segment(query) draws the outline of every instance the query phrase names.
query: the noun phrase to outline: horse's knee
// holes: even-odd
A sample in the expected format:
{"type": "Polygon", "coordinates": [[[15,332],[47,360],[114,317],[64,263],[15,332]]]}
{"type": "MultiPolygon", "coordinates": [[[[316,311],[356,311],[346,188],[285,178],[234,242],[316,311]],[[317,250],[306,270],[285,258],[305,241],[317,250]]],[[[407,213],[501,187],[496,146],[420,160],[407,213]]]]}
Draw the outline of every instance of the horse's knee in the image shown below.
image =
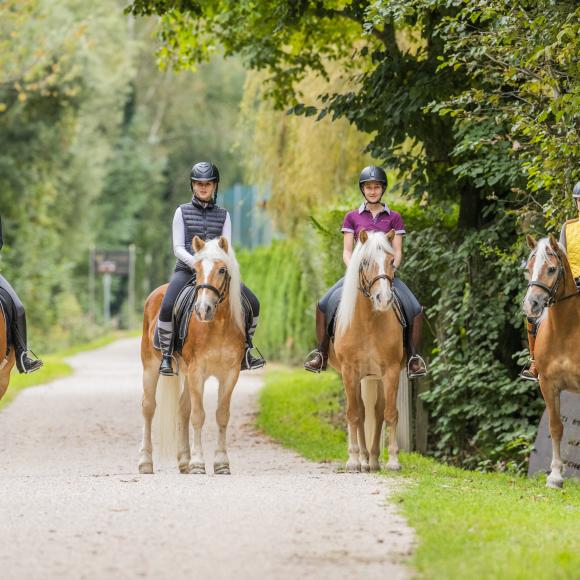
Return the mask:
{"type": "Polygon", "coordinates": [[[386,422],[390,425],[391,425],[397,422],[399,414],[397,409],[391,410],[387,409],[384,414],[384,418],[386,422]]]}

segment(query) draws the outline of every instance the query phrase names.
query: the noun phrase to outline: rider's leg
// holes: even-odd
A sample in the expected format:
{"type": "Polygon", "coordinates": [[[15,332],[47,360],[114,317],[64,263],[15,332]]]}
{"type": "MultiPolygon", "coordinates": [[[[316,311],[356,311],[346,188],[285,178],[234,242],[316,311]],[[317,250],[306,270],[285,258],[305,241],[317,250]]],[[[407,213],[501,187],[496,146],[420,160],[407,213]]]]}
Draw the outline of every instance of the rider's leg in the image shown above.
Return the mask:
{"type": "Polygon", "coordinates": [[[530,358],[529,366],[521,371],[520,376],[523,380],[537,381],[539,380],[538,375],[538,370],[534,358],[535,345],[538,326],[537,323],[537,319],[531,318],[527,318],[527,329],[529,346],[530,358]]]}
{"type": "Polygon", "coordinates": [[[316,332],[318,345],[312,356],[304,363],[304,369],[313,372],[318,372],[325,371],[327,368],[328,354],[330,339],[328,335],[328,327],[326,315],[321,307],[321,303],[318,303],[316,310],[316,332]]]}
{"type": "Polygon", "coordinates": [[[161,375],[170,376],[175,375],[172,364],[173,346],[173,308],[178,295],[184,287],[191,279],[193,275],[191,271],[181,270],[176,270],[172,275],[161,305],[158,323],[158,331],[160,344],[162,355],[162,360],[159,371],[161,375]]]}
{"type": "Polygon", "coordinates": [[[20,373],[30,373],[39,369],[43,366],[43,362],[39,359],[28,356],[29,351],[27,345],[27,330],[25,310],[23,305],[18,296],[6,279],[0,276],[0,285],[9,295],[12,301],[14,307],[13,318],[11,328],[11,333],[15,351],[17,367],[20,373]]]}
{"type": "Polygon", "coordinates": [[[421,311],[414,319],[409,329],[409,344],[408,377],[413,378],[425,376],[427,372],[425,363],[422,357],[418,353],[418,348],[421,342],[423,322],[424,318],[423,309],[421,311]]]}
{"type": "Polygon", "coordinates": [[[396,276],[393,284],[395,292],[401,303],[407,320],[409,324],[406,335],[407,341],[406,348],[407,352],[408,364],[407,370],[409,378],[414,378],[426,375],[427,371],[425,362],[418,352],[421,341],[423,322],[424,317],[423,312],[423,308],[409,288],[396,276]]]}
{"type": "Polygon", "coordinates": [[[246,330],[246,337],[245,352],[241,366],[242,370],[250,370],[260,368],[264,366],[266,362],[259,352],[257,357],[252,354],[253,346],[253,338],[259,321],[260,305],[259,301],[253,292],[243,284],[241,288],[244,303],[251,309],[252,319],[251,325],[246,330]]]}

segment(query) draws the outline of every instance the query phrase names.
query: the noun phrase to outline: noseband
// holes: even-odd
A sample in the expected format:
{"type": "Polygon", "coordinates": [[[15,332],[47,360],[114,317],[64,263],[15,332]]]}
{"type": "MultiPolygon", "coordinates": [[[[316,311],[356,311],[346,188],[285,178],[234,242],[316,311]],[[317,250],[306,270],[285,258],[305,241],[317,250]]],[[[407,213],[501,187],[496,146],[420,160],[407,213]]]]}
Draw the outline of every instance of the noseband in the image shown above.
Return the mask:
{"type": "Polygon", "coordinates": [[[363,265],[361,264],[359,268],[359,289],[365,297],[370,298],[371,296],[371,290],[374,284],[380,280],[385,279],[389,281],[392,288],[393,282],[393,277],[386,274],[379,275],[369,281],[364,274],[363,265]]]}
{"type": "Polygon", "coordinates": [[[194,304],[197,300],[199,290],[207,289],[215,293],[218,297],[218,304],[223,302],[229,290],[230,283],[231,277],[227,270],[222,285],[218,288],[210,284],[202,284],[196,285],[193,300],[194,304]]]}

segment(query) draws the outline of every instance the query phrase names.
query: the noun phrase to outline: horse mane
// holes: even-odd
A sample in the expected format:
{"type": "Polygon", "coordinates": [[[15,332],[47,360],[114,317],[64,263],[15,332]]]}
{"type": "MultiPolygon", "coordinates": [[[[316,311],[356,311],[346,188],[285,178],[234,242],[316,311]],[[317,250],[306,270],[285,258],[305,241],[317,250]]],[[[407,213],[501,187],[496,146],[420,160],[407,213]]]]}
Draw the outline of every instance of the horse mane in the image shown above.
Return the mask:
{"type": "Polygon", "coordinates": [[[232,244],[228,244],[228,252],[226,253],[219,245],[219,238],[215,238],[207,242],[201,251],[194,254],[194,262],[196,263],[205,259],[212,261],[219,260],[223,261],[226,265],[230,275],[229,298],[231,316],[236,326],[244,333],[245,331],[245,325],[241,297],[241,276],[239,267],[232,244]]]}
{"type": "Polygon", "coordinates": [[[368,232],[368,239],[364,244],[358,241],[353,252],[349,265],[346,271],[341,300],[338,310],[336,320],[336,334],[339,334],[347,330],[351,323],[354,316],[356,301],[358,293],[359,281],[359,269],[363,260],[376,261],[385,253],[394,254],[394,249],[388,241],[383,232],[368,232]]]}

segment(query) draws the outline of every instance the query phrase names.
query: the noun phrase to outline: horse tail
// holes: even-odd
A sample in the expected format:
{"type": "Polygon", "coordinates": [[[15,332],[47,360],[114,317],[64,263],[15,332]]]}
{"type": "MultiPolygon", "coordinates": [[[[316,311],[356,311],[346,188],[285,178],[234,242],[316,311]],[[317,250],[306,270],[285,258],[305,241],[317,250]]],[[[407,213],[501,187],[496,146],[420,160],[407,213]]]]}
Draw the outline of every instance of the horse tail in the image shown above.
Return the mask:
{"type": "Polygon", "coordinates": [[[157,443],[157,448],[161,457],[166,458],[175,458],[177,454],[177,429],[179,408],[180,386],[179,376],[160,376],[157,388],[156,396],[157,408],[155,428],[157,443]]]}
{"type": "Polygon", "coordinates": [[[379,386],[382,384],[380,380],[369,378],[364,378],[361,382],[361,396],[365,411],[364,428],[366,447],[370,451],[374,438],[376,427],[376,408],[379,386]]]}

